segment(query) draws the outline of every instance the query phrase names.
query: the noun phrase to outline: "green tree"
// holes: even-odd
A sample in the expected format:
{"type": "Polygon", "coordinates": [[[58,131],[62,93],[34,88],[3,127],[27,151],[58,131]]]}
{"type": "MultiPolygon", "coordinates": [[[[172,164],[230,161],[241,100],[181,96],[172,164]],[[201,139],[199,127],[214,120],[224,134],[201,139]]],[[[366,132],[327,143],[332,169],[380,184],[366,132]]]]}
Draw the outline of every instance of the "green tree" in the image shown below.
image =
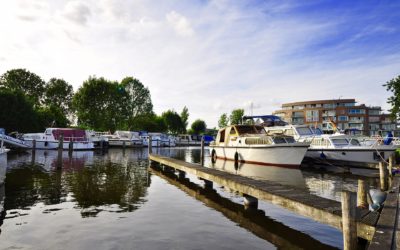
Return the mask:
{"type": "Polygon", "coordinates": [[[186,133],[186,130],[188,125],[188,121],[189,115],[188,109],[185,105],[180,115],[183,125],[184,129],[184,130],[181,132],[186,133]]]}
{"type": "Polygon", "coordinates": [[[107,80],[102,77],[98,78],[94,77],[89,77],[77,91],[73,98],[73,104],[78,120],[78,125],[82,125],[96,130],[105,131],[109,130],[114,131],[117,129],[124,127],[131,114],[129,105],[127,105],[129,97],[126,91],[120,91],[120,86],[118,83],[107,80]]]}
{"type": "Polygon", "coordinates": [[[129,109],[132,117],[135,117],[139,115],[148,114],[152,113],[153,109],[153,104],[152,104],[150,92],[139,80],[132,77],[126,77],[121,81],[121,85],[129,97],[127,103],[129,109]]]}
{"type": "Polygon", "coordinates": [[[162,117],[169,133],[175,134],[182,133],[186,130],[185,129],[183,125],[183,123],[180,116],[176,112],[172,110],[168,110],[168,111],[162,113],[161,117],[162,117]]]}
{"type": "Polygon", "coordinates": [[[158,116],[154,114],[142,114],[144,115],[139,115],[131,119],[130,124],[130,129],[135,130],[140,130],[152,132],[163,132],[167,131],[167,127],[165,123],[163,118],[158,116]]]}
{"type": "Polygon", "coordinates": [[[8,132],[16,131],[24,133],[29,132],[36,132],[43,131],[38,125],[38,116],[36,112],[33,108],[32,104],[22,92],[18,91],[13,91],[6,89],[2,89],[0,92],[0,107],[2,107],[0,110],[0,127],[3,127],[8,132]]]}
{"type": "Polygon", "coordinates": [[[387,90],[388,91],[392,92],[392,96],[388,98],[387,103],[391,104],[392,106],[391,110],[390,111],[393,119],[398,119],[400,116],[400,75],[395,78],[392,79],[382,86],[385,86],[387,90]]]}
{"type": "Polygon", "coordinates": [[[52,127],[67,127],[70,125],[69,121],[66,116],[62,109],[54,105],[49,105],[51,106],[42,107],[37,110],[38,120],[38,126],[44,130],[45,128],[52,127]]]}
{"type": "Polygon", "coordinates": [[[48,106],[48,107],[53,106],[58,107],[64,114],[68,114],[71,112],[73,93],[73,87],[64,80],[63,79],[51,78],[49,82],[46,85],[45,89],[44,104],[48,106]]]}
{"type": "Polygon", "coordinates": [[[229,122],[229,119],[226,113],[223,113],[220,117],[219,122],[218,120],[218,124],[219,128],[223,128],[227,126],[228,126],[229,122]]]}
{"type": "Polygon", "coordinates": [[[244,114],[244,109],[236,109],[232,111],[229,119],[231,124],[232,125],[236,125],[241,123],[242,118],[244,114]]]}
{"type": "Polygon", "coordinates": [[[202,120],[198,119],[194,121],[191,126],[191,130],[193,134],[200,134],[205,132],[206,128],[206,123],[202,120]]]}
{"type": "Polygon", "coordinates": [[[37,75],[28,71],[25,69],[12,69],[3,74],[0,78],[0,88],[4,88],[9,89],[15,91],[20,91],[23,93],[32,101],[35,106],[39,106],[43,99],[45,82],[37,75]]]}

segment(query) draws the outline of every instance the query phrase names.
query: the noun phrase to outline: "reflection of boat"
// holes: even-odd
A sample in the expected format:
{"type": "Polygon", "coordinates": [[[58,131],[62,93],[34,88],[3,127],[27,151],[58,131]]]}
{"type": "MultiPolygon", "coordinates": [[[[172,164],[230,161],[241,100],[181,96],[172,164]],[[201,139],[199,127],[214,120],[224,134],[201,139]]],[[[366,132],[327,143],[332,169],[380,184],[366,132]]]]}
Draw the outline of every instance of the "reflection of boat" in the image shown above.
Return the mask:
{"type": "Polygon", "coordinates": [[[309,143],[303,142],[295,142],[293,137],[280,135],[278,136],[268,136],[262,126],[254,125],[233,125],[219,130],[216,140],[210,144],[211,156],[214,162],[216,158],[232,160],[243,162],[268,165],[294,167],[298,167],[302,161],[309,145],[309,143]]]}
{"type": "Polygon", "coordinates": [[[283,185],[288,185],[297,187],[302,188],[306,188],[305,182],[302,173],[299,169],[279,167],[273,166],[265,166],[254,164],[246,163],[242,163],[236,164],[232,161],[226,161],[218,159],[216,162],[211,164],[210,167],[227,172],[260,180],[266,180],[276,182],[283,185]]]}
{"type": "Polygon", "coordinates": [[[36,145],[36,149],[57,149],[59,145],[59,140],[63,135],[63,149],[69,149],[70,142],[73,142],[73,150],[90,150],[94,149],[93,142],[89,141],[86,135],[85,130],[70,128],[47,128],[44,133],[36,133],[24,134],[22,138],[30,147],[33,147],[33,142],[35,139],[36,145]]]}

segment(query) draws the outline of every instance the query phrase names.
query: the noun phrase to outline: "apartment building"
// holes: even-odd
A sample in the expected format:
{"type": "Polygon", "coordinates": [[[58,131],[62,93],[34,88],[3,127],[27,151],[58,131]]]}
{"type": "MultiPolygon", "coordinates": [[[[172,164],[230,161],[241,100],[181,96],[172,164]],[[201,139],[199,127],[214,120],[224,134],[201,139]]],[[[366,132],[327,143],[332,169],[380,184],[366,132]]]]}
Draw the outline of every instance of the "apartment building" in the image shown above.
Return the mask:
{"type": "Polygon", "coordinates": [[[400,131],[398,131],[396,122],[391,119],[389,114],[382,113],[381,107],[375,106],[367,106],[364,104],[357,104],[355,99],[335,99],[331,100],[320,100],[288,103],[282,104],[282,108],[273,113],[287,122],[294,124],[306,124],[317,127],[327,133],[333,132],[334,126],[343,131],[351,131],[354,133],[360,133],[366,135],[386,135],[389,131],[398,136],[400,131]]]}

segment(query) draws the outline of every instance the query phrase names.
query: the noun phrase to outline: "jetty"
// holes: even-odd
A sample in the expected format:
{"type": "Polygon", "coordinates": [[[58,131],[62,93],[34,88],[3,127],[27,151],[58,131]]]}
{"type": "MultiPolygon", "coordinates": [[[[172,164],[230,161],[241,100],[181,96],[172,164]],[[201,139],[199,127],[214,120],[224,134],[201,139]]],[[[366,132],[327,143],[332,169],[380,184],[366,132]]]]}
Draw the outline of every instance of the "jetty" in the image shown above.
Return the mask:
{"type": "MultiPolygon", "coordinates": [[[[151,148],[149,148],[149,155],[150,167],[163,170],[166,172],[177,172],[179,178],[184,178],[186,174],[190,174],[204,181],[204,186],[212,189],[214,182],[242,195],[245,208],[252,209],[257,209],[258,204],[258,200],[265,201],[281,207],[302,216],[310,218],[315,221],[337,228],[343,232],[344,240],[344,249],[355,249],[357,246],[357,239],[363,239],[369,242],[368,249],[396,249],[396,241],[399,242],[398,213],[400,177],[395,177],[391,178],[391,186],[388,192],[387,199],[381,212],[371,211],[368,210],[367,194],[363,180],[359,180],[359,190],[357,194],[346,191],[342,191],[342,201],[340,202],[324,198],[311,194],[306,190],[301,190],[294,187],[282,185],[271,181],[253,179],[202,166],[204,161],[201,159],[201,164],[195,164],[151,153],[151,148]]],[[[202,149],[202,159],[204,154],[202,149]]]]}

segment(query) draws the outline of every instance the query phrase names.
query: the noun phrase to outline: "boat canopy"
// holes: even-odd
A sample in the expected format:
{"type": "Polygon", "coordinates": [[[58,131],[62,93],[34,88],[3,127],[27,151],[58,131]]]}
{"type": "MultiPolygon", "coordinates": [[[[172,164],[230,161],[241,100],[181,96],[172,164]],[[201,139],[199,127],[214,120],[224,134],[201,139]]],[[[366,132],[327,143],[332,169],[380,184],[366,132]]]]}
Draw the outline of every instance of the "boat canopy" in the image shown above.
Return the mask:
{"type": "Polygon", "coordinates": [[[69,140],[78,141],[86,141],[86,134],[85,130],[77,129],[70,129],[66,128],[64,129],[52,129],[52,133],[53,135],[56,140],[59,140],[60,136],[63,135],[65,141],[71,141],[69,140]]]}
{"type": "Polygon", "coordinates": [[[243,116],[242,119],[243,121],[248,120],[261,119],[263,120],[263,123],[259,125],[261,125],[269,127],[272,126],[283,126],[288,124],[279,117],[274,115],[261,115],[259,116],[243,116]]]}

